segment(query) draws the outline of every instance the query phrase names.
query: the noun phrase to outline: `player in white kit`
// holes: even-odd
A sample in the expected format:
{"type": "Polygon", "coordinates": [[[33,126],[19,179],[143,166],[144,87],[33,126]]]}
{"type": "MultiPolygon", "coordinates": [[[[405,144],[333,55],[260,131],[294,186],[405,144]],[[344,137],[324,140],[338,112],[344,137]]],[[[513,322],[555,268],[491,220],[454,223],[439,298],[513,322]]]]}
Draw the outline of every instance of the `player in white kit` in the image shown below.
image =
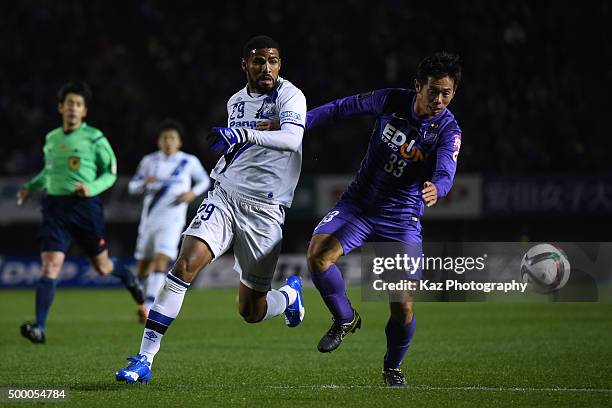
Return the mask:
{"type": "Polygon", "coordinates": [[[277,42],[267,36],[256,36],[247,42],[243,51],[242,68],[247,78],[247,85],[228,100],[228,127],[212,129],[213,149],[223,154],[211,175],[216,181],[214,188],[200,206],[198,212],[185,232],[178,259],[168,274],[164,285],[150,310],[138,354],[129,358],[130,364],[116,372],[116,380],[130,383],[151,381],[151,362],[159,349],[161,340],[169,326],[179,313],[186,291],[201,269],[228,250],[233,243],[236,270],[240,273],[239,313],[247,323],[256,323],[284,313],[287,326],[294,327],[299,325],[304,316],[301,279],[296,276],[289,277],[286,285],[275,291],[270,285],[280,251],[285,211],[291,204],[301,169],[302,140],[307,110],[305,97],[299,89],[279,75],[281,65],[280,48],[277,42]],[[281,129],[273,131],[257,130],[259,122],[279,120],[281,129]]]}
{"type": "Polygon", "coordinates": [[[194,156],[180,151],[182,144],[182,127],[178,122],[169,119],[162,122],[158,130],[158,151],[147,155],[141,160],[136,173],[128,184],[129,193],[135,195],[144,195],[143,206],[134,256],[137,261],[138,275],[145,289],[145,304],[138,309],[140,321],[144,323],[151,305],[164,282],[170,261],[176,258],[181,235],[185,226],[188,204],[210,187],[210,179],[199,160],[194,156]]]}

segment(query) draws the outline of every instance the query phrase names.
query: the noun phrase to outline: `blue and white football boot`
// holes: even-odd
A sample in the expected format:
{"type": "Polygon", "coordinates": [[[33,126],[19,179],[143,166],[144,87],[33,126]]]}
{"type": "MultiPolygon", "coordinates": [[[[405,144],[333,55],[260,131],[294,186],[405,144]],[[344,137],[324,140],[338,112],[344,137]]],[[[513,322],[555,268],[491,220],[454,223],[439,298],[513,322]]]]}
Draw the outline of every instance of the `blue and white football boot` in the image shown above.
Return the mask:
{"type": "Polygon", "coordinates": [[[127,359],[131,363],[128,366],[117,371],[115,376],[117,381],[124,381],[131,384],[135,383],[137,381],[143,383],[147,383],[151,380],[152,374],[150,369],[151,363],[147,361],[147,357],[144,355],[138,354],[127,359]]]}
{"type": "Polygon", "coordinates": [[[297,297],[295,302],[287,307],[284,313],[285,315],[285,320],[288,327],[295,327],[299,325],[302,321],[305,315],[305,311],[302,293],[302,282],[300,276],[292,276],[287,279],[287,285],[296,290],[297,294],[297,297]]]}

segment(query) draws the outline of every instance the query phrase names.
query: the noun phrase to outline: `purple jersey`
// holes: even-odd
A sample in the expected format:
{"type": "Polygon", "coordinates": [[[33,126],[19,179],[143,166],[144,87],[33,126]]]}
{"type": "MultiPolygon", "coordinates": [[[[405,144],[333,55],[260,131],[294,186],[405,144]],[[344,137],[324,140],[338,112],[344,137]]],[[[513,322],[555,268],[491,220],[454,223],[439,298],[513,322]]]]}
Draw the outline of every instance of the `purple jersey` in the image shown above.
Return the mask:
{"type": "Polygon", "coordinates": [[[307,113],[307,129],[335,123],[337,120],[362,115],[374,115],[376,119],[366,155],[362,161],[358,173],[342,197],[356,202],[366,211],[397,220],[409,220],[422,215],[424,204],[421,196],[424,182],[430,179],[436,186],[439,197],[446,195],[450,189],[456,169],[457,159],[461,142],[461,131],[450,110],[446,109],[430,119],[424,120],[417,117],[413,110],[416,94],[414,90],[391,88],[339,99],[316,108],[307,113]]]}

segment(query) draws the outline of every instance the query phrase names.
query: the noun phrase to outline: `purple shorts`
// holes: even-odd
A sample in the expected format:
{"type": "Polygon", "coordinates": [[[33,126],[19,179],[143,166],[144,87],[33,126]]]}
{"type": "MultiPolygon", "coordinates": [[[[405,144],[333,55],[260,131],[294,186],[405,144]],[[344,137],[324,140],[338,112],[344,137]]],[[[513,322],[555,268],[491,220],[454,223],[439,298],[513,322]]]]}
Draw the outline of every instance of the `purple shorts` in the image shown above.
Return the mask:
{"type": "MultiPolygon", "coordinates": [[[[330,234],[340,241],[345,255],[367,243],[403,243],[402,252],[414,257],[422,257],[422,244],[421,225],[418,217],[411,220],[398,220],[389,215],[368,213],[350,199],[341,199],[335,206],[319,223],[313,232],[313,235],[322,234],[330,234]]],[[[412,277],[420,280],[422,271],[418,271],[417,276],[412,277]]]]}

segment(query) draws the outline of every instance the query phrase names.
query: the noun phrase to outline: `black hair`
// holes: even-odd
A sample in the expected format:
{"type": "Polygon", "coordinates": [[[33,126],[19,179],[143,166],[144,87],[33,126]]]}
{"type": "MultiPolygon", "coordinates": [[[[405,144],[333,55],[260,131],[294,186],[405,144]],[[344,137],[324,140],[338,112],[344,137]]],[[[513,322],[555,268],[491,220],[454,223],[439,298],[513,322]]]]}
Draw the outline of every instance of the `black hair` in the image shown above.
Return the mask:
{"type": "Polygon", "coordinates": [[[87,107],[90,105],[92,98],[92,93],[91,89],[87,83],[83,82],[76,81],[72,81],[62,85],[58,92],[57,97],[60,104],[64,102],[67,94],[72,93],[82,96],[85,102],[85,106],[87,107]]]}
{"type": "Polygon", "coordinates": [[[181,138],[182,140],[184,130],[182,125],[181,124],[181,123],[176,120],[169,118],[162,120],[162,122],[158,125],[157,132],[157,137],[159,137],[160,136],[162,132],[169,130],[176,130],[181,138]]]}
{"type": "Polygon", "coordinates": [[[276,48],[280,51],[280,47],[277,41],[268,36],[263,35],[259,35],[253,37],[246,42],[243,48],[243,56],[246,60],[250,55],[253,49],[271,48],[276,48]]]}
{"type": "Polygon", "coordinates": [[[453,80],[455,89],[457,87],[461,79],[461,66],[460,57],[456,54],[443,51],[441,52],[437,52],[426,57],[417,65],[416,78],[419,83],[424,84],[428,82],[429,78],[438,79],[442,78],[446,76],[453,80]]]}

